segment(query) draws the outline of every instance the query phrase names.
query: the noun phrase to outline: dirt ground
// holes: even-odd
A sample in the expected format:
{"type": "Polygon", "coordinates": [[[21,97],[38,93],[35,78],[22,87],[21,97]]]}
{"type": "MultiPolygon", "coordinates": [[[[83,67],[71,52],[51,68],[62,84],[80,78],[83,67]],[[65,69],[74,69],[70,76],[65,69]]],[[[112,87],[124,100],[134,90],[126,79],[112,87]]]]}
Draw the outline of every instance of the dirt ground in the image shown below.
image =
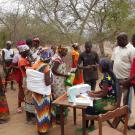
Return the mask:
{"type": "MultiPolygon", "coordinates": [[[[37,135],[36,129],[35,125],[29,124],[26,121],[25,112],[21,113],[20,114],[16,113],[17,105],[17,97],[18,91],[17,87],[15,91],[11,90],[10,91],[9,87],[6,94],[9,107],[10,111],[10,118],[9,122],[5,124],[1,124],[0,127],[0,135],[37,135]]],[[[79,135],[83,134],[76,129],[81,128],[81,123],[82,123],[81,119],[82,119],[81,115],[81,111],[79,110],[77,110],[77,124],[75,127],[73,124],[73,114],[72,109],[71,109],[68,116],[67,123],[65,125],[65,135],[79,135]]],[[[135,97],[133,97],[133,106],[132,104],[133,111],[129,121],[129,124],[131,124],[135,122],[135,97]]],[[[60,126],[58,125],[56,125],[56,127],[50,130],[48,134],[51,135],[60,135],[60,126]]],[[[135,130],[131,130],[133,131],[128,131],[128,135],[135,135],[135,130]]],[[[1,65],[0,68],[0,74],[4,74],[2,72],[1,65]]],[[[67,64],[68,66],[70,62],[70,60],[69,59],[67,64]]],[[[96,127],[98,127],[97,123],[96,122],[96,127]]],[[[119,128],[121,131],[121,126],[119,128]]]]}
{"type": "MultiPolygon", "coordinates": [[[[8,89],[7,93],[6,93],[9,106],[10,110],[10,121],[8,123],[0,125],[0,135],[37,135],[35,126],[30,124],[27,124],[25,114],[25,112],[21,113],[20,114],[16,113],[17,103],[17,96],[18,90],[16,89],[15,91],[8,89]]],[[[81,128],[81,114],[80,110],[77,110],[77,124],[75,127],[73,124],[73,115],[72,110],[70,110],[67,122],[65,126],[65,135],[81,135],[81,132],[77,131],[77,128],[81,128]]],[[[58,124],[57,126],[49,131],[49,135],[60,135],[60,127],[58,124]]],[[[133,112],[129,121],[129,124],[133,124],[131,123],[135,122],[135,105],[134,107],[135,102],[135,98],[134,96],[133,103],[133,112]]],[[[128,131],[128,135],[135,135],[135,130],[131,130],[133,131],[128,131]]],[[[119,128],[121,131],[121,126],[119,128]]],[[[97,124],[96,122],[96,126],[97,128],[97,124]]]]}

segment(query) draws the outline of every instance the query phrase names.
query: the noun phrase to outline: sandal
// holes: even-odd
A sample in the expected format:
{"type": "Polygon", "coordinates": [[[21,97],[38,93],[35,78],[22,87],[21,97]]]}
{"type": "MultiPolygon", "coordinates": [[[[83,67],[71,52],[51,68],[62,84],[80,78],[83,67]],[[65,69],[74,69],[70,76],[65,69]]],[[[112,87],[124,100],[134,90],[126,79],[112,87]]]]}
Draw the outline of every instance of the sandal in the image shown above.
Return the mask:
{"type": "Polygon", "coordinates": [[[19,113],[22,113],[23,111],[24,110],[20,107],[16,109],[18,110],[15,112],[19,113]]]}

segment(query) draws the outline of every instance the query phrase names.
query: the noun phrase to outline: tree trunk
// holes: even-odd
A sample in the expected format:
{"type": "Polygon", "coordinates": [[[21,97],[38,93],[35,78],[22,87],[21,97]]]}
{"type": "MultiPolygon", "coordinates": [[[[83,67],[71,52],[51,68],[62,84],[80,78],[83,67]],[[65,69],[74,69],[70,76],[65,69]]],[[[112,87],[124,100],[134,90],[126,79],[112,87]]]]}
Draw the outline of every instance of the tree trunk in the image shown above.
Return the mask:
{"type": "Polygon", "coordinates": [[[99,44],[99,47],[102,58],[103,57],[105,56],[104,46],[104,42],[102,40],[99,44]]]}

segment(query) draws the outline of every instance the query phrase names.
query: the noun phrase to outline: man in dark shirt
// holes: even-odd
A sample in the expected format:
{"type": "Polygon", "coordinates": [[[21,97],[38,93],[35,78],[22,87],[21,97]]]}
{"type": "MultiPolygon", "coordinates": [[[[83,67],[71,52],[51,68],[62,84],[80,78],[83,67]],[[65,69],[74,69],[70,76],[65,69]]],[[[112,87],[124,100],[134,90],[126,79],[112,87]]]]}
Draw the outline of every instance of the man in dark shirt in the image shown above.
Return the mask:
{"type": "Polygon", "coordinates": [[[83,73],[84,81],[85,83],[90,85],[91,86],[91,90],[95,90],[96,85],[96,81],[98,78],[97,64],[99,63],[99,57],[97,53],[93,51],[91,51],[92,47],[92,43],[89,41],[88,40],[85,44],[85,50],[82,54],[81,52],[78,62],[78,67],[83,69],[83,73]],[[83,63],[83,66],[81,66],[81,63],[83,63]]]}

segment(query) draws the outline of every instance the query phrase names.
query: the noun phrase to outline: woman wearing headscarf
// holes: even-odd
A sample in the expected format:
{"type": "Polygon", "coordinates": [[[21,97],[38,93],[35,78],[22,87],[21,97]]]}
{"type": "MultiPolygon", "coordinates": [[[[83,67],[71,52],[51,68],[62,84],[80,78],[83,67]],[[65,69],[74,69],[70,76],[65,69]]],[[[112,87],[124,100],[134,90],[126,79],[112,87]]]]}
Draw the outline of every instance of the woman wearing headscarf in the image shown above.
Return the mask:
{"type": "MultiPolygon", "coordinates": [[[[101,113],[104,113],[110,110],[113,110],[116,106],[116,99],[117,101],[116,92],[116,78],[113,72],[112,71],[111,63],[110,61],[106,59],[102,59],[100,62],[99,67],[100,70],[103,75],[100,83],[99,84],[101,90],[93,92],[91,92],[90,91],[89,96],[95,98],[99,98],[101,99],[94,100],[93,105],[93,107],[89,107],[86,109],[86,113],[92,115],[97,115],[101,113]]],[[[94,123],[92,120],[91,127],[94,123]]],[[[87,122],[87,128],[88,126],[88,120],[87,122]]]]}
{"type": "Polygon", "coordinates": [[[8,121],[9,119],[9,110],[6,98],[4,89],[5,89],[3,84],[1,76],[0,77],[0,124],[2,124],[8,121]]]}
{"type": "MultiPolygon", "coordinates": [[[[55,99],[59,97],[65,93],[66,91],[65,83],[64,83],[66,78],[69,76],[66,74],[66,65],[63,59],[67,54],[67,48],[61,47],[59,47],[58,50],[58,56],[53,60],[52,65],[52,71],[54,76],[53,85],[52,83],[53,95],[54,99],[55,99]]],[[[56,122],[59,123],[60,121],[60,113],[59,106],[55,106],[56,116],[56,122]]],[[[64,110],[65,119],[66,118],[68,111],[66,107],[64,110]]]]}
{"type": "Polygon", "coordinates": [[[26,68],[30,67],[31,65],[30,61],[28,59],[29,51],[29,47],[25,44],[23,45],[22,45],[18,47],[21,57],[20,57],[18,62],[18,66],[20,69],[22,74],[23,80],[23,87],[24,91],[25,99],[24,98],[25,104],[26,118],[28,122],[29,122],[33,121],[34,115],[35,117],[34,107],[32,102],[33,102],[32,96],[32,92],[27,90],[26,83],[26,68]]]}
{"type": "Polygon", "coordinates": [[[79,56],[80,55],[79,52],[79,47],[78,43],[75,43],[72,45],[73,49],[71,53],[72,57],[72,68],[75,68],[76,69],[75,74],[75,78],[73,83],[74,85],[83,83],[84,82],[83,79],[83,74],[81,69],[77,69],[77,67],[79,56]]]}
{"type": "MultiPolygon", "coordinates": [[[[38,134],[40,135],[44,135],[48,132],[49,128],[55,124],[55,114],[51,104],[52,95],[51,94],[51,88],[48,92],[47,90],[45,95],[43,95],[35,93],[33,93],[33,98],[35,107],[35,111],[37,119],[37,126],[38,134]]],[[[45,77],[44,76],[46,86],[47,86],[51,85],[52,81],[52,77],[50,68],[49,63],[51,58],[51,54],[49,50],[43,50],[41,53],[40,60],[35,63],[32,67],[32,69],[36,70],[42,73],[44,73],[45,77]]]]}

